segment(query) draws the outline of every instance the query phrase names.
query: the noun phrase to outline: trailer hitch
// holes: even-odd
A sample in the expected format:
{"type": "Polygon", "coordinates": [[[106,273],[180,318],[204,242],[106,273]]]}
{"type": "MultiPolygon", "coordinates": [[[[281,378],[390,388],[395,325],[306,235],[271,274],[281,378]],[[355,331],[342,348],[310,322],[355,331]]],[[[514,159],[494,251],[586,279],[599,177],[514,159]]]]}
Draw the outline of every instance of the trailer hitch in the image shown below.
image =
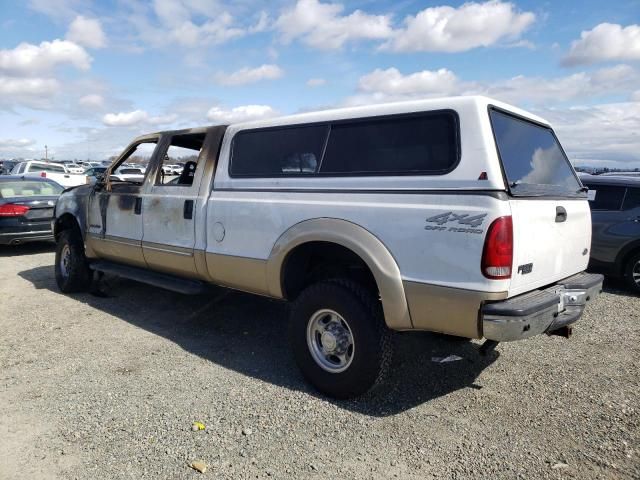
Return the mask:
{"type": "Polygon", "coordinates": [[[499,343],[498,341],[488,339],[481,345],[479,349],[479,353],[483,356],[487,356],[493,352],[499,343]]]}

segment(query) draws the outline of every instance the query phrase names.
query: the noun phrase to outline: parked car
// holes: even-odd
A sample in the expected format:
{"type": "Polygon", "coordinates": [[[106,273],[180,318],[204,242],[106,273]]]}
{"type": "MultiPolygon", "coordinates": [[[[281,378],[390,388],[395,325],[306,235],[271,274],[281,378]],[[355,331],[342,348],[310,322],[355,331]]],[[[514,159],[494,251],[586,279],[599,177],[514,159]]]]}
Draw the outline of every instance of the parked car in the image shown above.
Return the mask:
{"type": "Polygon", "coordinates": [[[87,168],[83,166],[84,165],[73,163],[68,163],[64,165],[67,170],[69,173],[80,174],[84,173],[85,169],[87,168]]]}
{"type": "Polygon", "coordinates": [[[610,276],[622,278],[632,291],[640,292],[640,178],[636,177],[612,176],[600,176],[582,177],[582,181],[589,189],[589,196],[591,208],[593,230],[590,268],[596,271],[600,271],[610,276]]]}
{"type": "Polygon", "coordinates": [[[113,164],[116,168],[143,145],[152,150],[146,178],[138,185],[105,181],[63,193],[56,209],[56,282],[63,293],[89,289],[94,271],[111,273],[185,293],[203,293],[207,284],[217,284],[291,302],[289,336],[296,360],[305,377],[322,392],[340,398],[361,395],[379,383],[391,365],[393,331],[429,330],[469,338],[487,338],[482,350],[489,351],[500,341],[512,341],[543,333],[566,336],[585,308],[601,292],[603,275],[585,273],[591,246],[591,220],[587,195],[547,121],[514,107],[482,97],[458,97],[323,111],[233,125],[162,132],[138,137],[113,164]],[[163,184],[162,167],[169,147],[187,148],[198,161],[187,162],[176,184],[163,184]]]}
{"type": "Polygon", "coordinates": [[[168,165],[163,165],[162,169],[166,176],[167,175],[180,175],[184,167],[177,164],[170,164],[168,165]]]}
{"type": "Polygon", "coordinates": [[[84,173],[87,177],[90,184],[94,184],[97,181],[98,177],[102,176],[106,171],[107,167],[98,166],[94,166],[94,167],[87,168],[84,172],[84,173]]]}
{"type": "Polygon", "coordinates": [[[115,170],[110,176],[111,180],[115,181],[126,182],[134,182],[141,183],[144,179],[144,172],[140,168],[132,167],[120,167],[115,170]]]}
{"type": "Polygon", "coordinates": [[[621,171],[622,172],[611,172],[603,173],[599,176],[625,176],[636,177],[640,177],[640,172],[636,171],[625,172],[621,171]]]}
{"type": "Polygon", "coordinates": [[[26,161],[18,164],[13,168],[11,174],[29,177],[36,177],[49,178],[66,188],[87,183],[87,177],[83,174],[73,174],[67,171],[64,165],[55,163],[38,161],[26,161]]]}
{"type": "Polygon", "coordinates": [[[7,175],[11,173],[11,171],[15,165],[19,163],[18,161],[10,160],[0,160],[0,175],[7,175]]]}
{"type": "Polygon", "coordinates": [[[0,177],[0,245],[13,245],[36,240],[54,240],[51,225],[56,201],[63,190],[62,186],[47,178],[5,175],[0,177]]]}

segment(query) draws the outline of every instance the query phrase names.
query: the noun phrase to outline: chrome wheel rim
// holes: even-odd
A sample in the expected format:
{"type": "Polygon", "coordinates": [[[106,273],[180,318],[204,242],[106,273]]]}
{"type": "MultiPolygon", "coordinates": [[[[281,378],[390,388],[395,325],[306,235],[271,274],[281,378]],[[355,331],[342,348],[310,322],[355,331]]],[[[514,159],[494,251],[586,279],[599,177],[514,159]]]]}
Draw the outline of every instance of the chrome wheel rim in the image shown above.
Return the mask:
{"type": "Polygon", "coordinates": [[[68,244],[65,244],[62,249],[59,264],[61,273],[64,278],[68,278],[69,274],[71,259],[71,252],[68,244]]]}
{"type": "Polygon", "coordinates": [[[310,317],[307,328],[307,342],[309,350],[313,359],[322,369],[331,373],[339,373],[344,371],[352,364],[355,348],[352,332],[348,324],[340,314],[330,309],[323,309],[316,312],[310,317]]]}
{"type": "Polygon", "coordinates": [[[631,271],[633,280],[636,284],[640,286],[640,261],[639,261],[637,262],[636,262],[631,271]]]}

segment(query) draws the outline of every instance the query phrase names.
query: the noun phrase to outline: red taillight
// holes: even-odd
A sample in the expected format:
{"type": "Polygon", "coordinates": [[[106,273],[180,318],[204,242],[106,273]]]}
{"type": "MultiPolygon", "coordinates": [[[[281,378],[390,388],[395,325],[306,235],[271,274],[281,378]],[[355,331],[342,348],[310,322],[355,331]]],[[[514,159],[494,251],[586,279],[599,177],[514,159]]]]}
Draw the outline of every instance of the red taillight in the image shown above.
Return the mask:
{"type": "Polygon", "coordinates": [[[0,205],[0,217],[10,217],[21,216],[25,214],[30,208],[30,207],[22,205],[10,204],[0,205]]]}
{"type": "Polygon", "coordinates": [[[511,278],[512,265],[513,259],[513,228],[511,216],[504,216],[494,220],[489,227],[485,240],[481,264],[481,269],[484,276],[491,279],[507,279],[511,278]]]}
{"type": "Polygon", "coordinates": [[[44,171],[43,170],[40,174],[41,177],[46,178],[47,176],[46,172],[44,171]]]}

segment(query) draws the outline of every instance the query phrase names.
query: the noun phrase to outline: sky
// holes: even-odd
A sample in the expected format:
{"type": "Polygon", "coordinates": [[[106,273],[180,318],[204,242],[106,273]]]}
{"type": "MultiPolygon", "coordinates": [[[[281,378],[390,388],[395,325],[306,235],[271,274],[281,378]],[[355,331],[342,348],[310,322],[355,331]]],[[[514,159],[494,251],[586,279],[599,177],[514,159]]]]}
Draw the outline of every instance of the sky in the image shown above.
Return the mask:
{"type": "Polygon", "coordinates": [[[0,0],[0,158],[41,158],[46,144],[50,158],[102,160],[119,153],[135,136],[154,131],[233,122],[336,107],[469,94],[486,95],[527,109],[550,121],[575,165],[623,168],[640,168],[640,0],[614,0],[485,2],[417,1],[236,0],[232,2],[212,0],[14,0],[0,0]]]}

